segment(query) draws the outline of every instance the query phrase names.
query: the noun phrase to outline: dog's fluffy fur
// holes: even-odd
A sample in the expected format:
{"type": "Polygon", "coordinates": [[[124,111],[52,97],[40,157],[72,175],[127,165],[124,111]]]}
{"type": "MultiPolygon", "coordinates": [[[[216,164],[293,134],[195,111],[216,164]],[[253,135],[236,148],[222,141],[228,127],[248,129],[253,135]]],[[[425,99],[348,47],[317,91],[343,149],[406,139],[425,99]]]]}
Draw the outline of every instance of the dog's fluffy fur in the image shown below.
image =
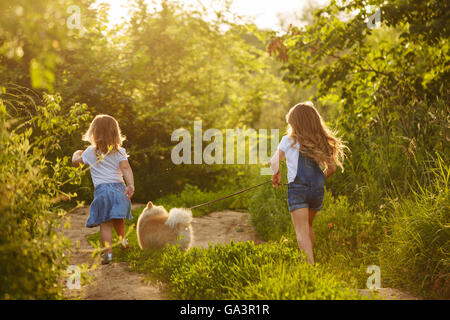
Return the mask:
{"type": "Polygon", "coordinates": [[[192,212],[187,209],[174,208],[167,212],[163,206],[154,206],[152,202],[148,202],[147,206],[140,215],[137,224],[137,236],[139,245],[142,249],[153,248],[161,248],[168,244],[179,244],[182,249],[186,250],[190,248],[193,237],[191,222],[192,222],[192,212]]]}

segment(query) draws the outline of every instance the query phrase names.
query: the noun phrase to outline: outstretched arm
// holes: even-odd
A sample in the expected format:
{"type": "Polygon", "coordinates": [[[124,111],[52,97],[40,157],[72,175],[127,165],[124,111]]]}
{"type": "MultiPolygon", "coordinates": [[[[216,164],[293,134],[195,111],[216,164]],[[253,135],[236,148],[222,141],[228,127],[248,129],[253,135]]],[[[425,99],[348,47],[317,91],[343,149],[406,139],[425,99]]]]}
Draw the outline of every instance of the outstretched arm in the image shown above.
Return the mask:
{"type": "Polygon", "coordinates": [[[274,174],[273,173],[272,180],[272,184],[274,188],[279,188],[279,183],[280,185],[281,181],[280,162],[285,158],[285,154],[282,150],[278,149],[277,150],[271,160],[270,163],[271,168],[274,174]]]}
{"type": "Polygon", "coordinates": [[[325,168],[324,173],[325,179],[326,179],[333,175],[336,171],[336,166],[333,162],[332,164],[328,164],[326,170],[325,168]]]}
{"type": "Polygon", "coordinates": [[[132,170],[128,160],[124,160],[119,163],[119,166],[125,180],[127,186],[126,189],[125,193],[128,197],[130,200],[133,195],[135,190],[134,183],[134,179],[132,170]]]}
{"type": "Polygon", "coordinates": [[[84,164],[82,157],[81,157],[84,151],[82,150],[78,150],[74,152],[72,159],[72,163],[75,167],[79,167],[80,165],[84,164]]]}

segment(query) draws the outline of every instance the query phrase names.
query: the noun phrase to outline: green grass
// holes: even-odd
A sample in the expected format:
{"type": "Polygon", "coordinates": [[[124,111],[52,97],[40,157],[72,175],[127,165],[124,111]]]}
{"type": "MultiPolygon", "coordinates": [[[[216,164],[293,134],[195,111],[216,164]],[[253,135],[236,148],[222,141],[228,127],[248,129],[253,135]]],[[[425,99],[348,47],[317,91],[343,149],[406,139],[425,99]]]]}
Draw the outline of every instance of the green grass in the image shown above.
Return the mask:
{"type": "Polygon", "coordinates": [[[403,288],[423,297],[433,299],[450,299],[450,194],[448,185],[450,174],[450,168],[440,161],[440,166],[434,171],[435,177],[434,183],[426,188],[418,187],[411,198],[391,199],[392,212],[387,218],[388,235],[381,245],[379,253],[380,265],[384,271],[386,282],[390,285],[403,288]]]}
{"type": "Polygon", "coordinates": [[[143,273],[150,279],[163,281],[171,298],[180,299],[325,299],[363,299],[347,283],[339,279],[329,272],[326,267],[319,265],[312,268],[300,254],[298,248],[282,241],[256,245],[252,242],[231,242],[227,244],[220,244],[203,249],[195,247],[185,252],[174,246],[169,246],[162,250],[140,250],[134,246],[127,252],[119,252],[117,258],[122,261],[127,261],[131,269],[143,273]]]}
{"type": "MultiPolygon", "coordinates": [[[[235,188],[229,187],[214,191],[208,191],[202,190],[195,186],[187,184],[182,191],[183,192],[168,195],[158,199],[153,202],[157,205],[163,205],[168,210],[174,207],[180,207],[187,208],[221,198],[225,196],[236,192],[239,187],[235,185],[235,188]]],[[[219,211],[233,209],[242,209],[243,205],[241,199],[233,197],[204,206],[192,210],[194,216],[200,216],[215,211],[219,211]]]]}

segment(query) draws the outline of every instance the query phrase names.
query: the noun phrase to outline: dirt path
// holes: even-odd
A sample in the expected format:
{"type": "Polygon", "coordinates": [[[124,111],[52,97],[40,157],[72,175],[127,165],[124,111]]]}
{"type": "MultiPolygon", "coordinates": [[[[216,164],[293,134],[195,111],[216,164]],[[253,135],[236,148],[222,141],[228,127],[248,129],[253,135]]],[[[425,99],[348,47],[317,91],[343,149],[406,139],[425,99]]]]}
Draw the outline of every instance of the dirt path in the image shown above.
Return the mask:
{"type": "MultiPolygon", "coordinates": [[[[67,299],[108,300],[161,300],[166,298],[161,287],[144,282],[141,274],[128,271],[126,262],[120,262],[107,265],[100,265],[97,259],[97,268],[88,272],[93,279],[89,285],[83,286],[81,290],[71,290],[66,288],[64,292],[67,299]]],[[[227,243],[232,239],[236,241],[254,240],[256,244],[262,242],[257,236],[250,224],[248,213],[229,211],[215,212],[208,215],[193,218],[194,240],[192,245],[207,249],[208,244],[227,243]]],[[[84,226],[89,213],[89,207],[76,208],[67,214],[71,226],[63,232],[72,242],[73,247],[70,265],[78,265],[85,263],[91,267],[94,263],[91,258],[92,247],[86,237],[99,231],[98,227],[89,229],[84,226]]],[[[134,204],[133,209],[144,205],[134,204]]]]}
{"type": "Polygon", "coordinates": [[[210,242],[213,246],[218,243],[228,243],[231,239],[236,242],[241,241],[246,241],[251,240],[258,244],[264,242],[257,237],[256,233],[250,223],[250,215],[247,213],[231,211],[222,211],[220,212],[214,212],[204,216],[194,218],[192,224],[194,232],[194,237],[193,246],[203,248],[207,248],[210,242]]]}
{"type": "MultiPolygon", "coordinates": [[[[393,288],[381,288],[376,291],[383,300],[422,300],[408,293],[400,291],[400,290],[393,288]]],[[[359,294],[363,296],[370,297],[370,290],[368,289],[360,289],[358,290],[357,290],[359,294]]]]}
{"type": "MultiPolygon", "coordinates": [[[[166,299],[162,287],[143,281],[144,277],[138,273],[128,271],[126,262],[117,262],[107,265],[100,265],[97,260],[98,267],[87,274],[93,278],[89,285],[85,286],[80,290],[64,290],[65,296],[69,299],[104,300],[161,300],[166,299]]],[[[195,217],[192,223],[194,231],[194,238],[193,245],[202,248],[207,248],[209,244],[227,243],[232,239],[236,241],[244,241],[251,240],[257,243],[263,242],[256,234],[250,223],[250,215],[247,213],[231,211],[214,212],[201,217],[195,217]]],[[[64,230],[64,234],[71,239],[73,245],[71,261],[72,265],[87,264],[91,267],[94,263],[91,258],[92,247],[87,240],[88,236],[99,231],[99,227],[89,229],[84,226],[89,212],[89,207],[75,209],[68,213],[71,225],[70,229],[64,230]],[[77,249],[77,242],[80,242],[77,249]]],[[[382,299],[389,300],[417,300],[418,298],[394,288],[382,288],[377,291],[382,299]]],[[[370,296],[370,291],[366,289],[357,290],[361,295],[370,296]]],[[[144,205],[134,204],[133,209],[144,205]]]]}
{"type": "MultiPolygon", "coordinates": [[[[102,300],[139,300],[143,299],[152,300],[160,300],[164,298],[159,287],[145,284],[142,280],[143,277],[139,273],[127,271],[127,266],[125,262],[114,263],[107,265],[102,265],[96,260],[98,267],[87,274],[93,278],[92,282],[88,286],[83,286],[81,290],[73,290],[65,289],[66,298],[73,299],[102,300]]],[[[85,223],[89,213],[89,206],[72,210],[68,215],[70,219],[70,229],[65,229],[64,234],[71,239],[72,245],[76,247],[77,241],[79,241],[79,247],[72,250],[71,265],[79,265],[85,262],[90,267],[94,264],[90,252],[93,248],[87,240],[88,236],[99,231],[99,227],[93,228],[86,228],[85,223]]]]}

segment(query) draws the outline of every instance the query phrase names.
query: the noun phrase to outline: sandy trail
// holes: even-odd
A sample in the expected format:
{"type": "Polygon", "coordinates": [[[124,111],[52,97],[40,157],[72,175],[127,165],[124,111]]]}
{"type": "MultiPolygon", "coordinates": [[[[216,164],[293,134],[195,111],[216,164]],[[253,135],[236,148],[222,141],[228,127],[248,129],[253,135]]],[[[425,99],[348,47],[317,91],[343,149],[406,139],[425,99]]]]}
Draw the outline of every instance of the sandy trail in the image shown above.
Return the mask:
{"type": "MultiPolygon", "coordinates": [[[[394,288],[381,288],[377,290],[377,292],[382,299],[385,300],[421,300],[421,299],[410,294],[394,288]]],[[[363,296],[370,297],[370,290],[368,289],[360,289],[358,290],[357,290],[359,294],[363,296]]]]}
{"type": "MultiPolygon", "coordinates": [[[[65,295],[68,299],[105,300],[158,300],[165,299],[159,287],[145,284],[142,280],[143,276],[139,273],[127,271],[127,264],[124,262],[113,263],[108,265],[100,265],[98,260],[96,260],[98,267],[88,272],[93,279],[89,285],[83,286],[81,290],[71,290],[66,288],[64,291],[65,295]]],[[[70,229],[65,229],[64,234],[71,240],[74,247],[79,240],[79,248],[72,248],[71,265],[77,265],[85,263],[90,267],[94,264],[90,252],[93,248],[87,240],[88,236],[99,231],[99,227],[93,228],[86,228],[85,225],[89,212],[89,206],[72,210],[68,214],[71,224],[70,229]]]]}
{"type": "MultiPolygon", "coordinates": [[[[64,289],[65,296],[69,299],[102,300],[158,300],[167,299],[161,287],[144,281],[144,276],[138,273],[128,271],[126,262],[117,262],[107,265],[100,265],[97,260],[98,265],[96,269],[89,271],[88,275],[94,277],[89,285],[83,286],[81,290],[64,289]]],[[[192,224],[194,231],[194,237],[193,246],[207,248],[209,244],[227,243],[232,239],[236,241],[244,241],[251,240],[257,243],[261,243],[250,224],[250,217],[248,213],[228,211],[214,212],[205,216],[194,218],[192,224]]],[[[91,258],[92,245],[87,241],[88,236],[99,231],[99,227],[89,229],[84,226],[89,213],[89,206],[71,210],[67,215],[70,220],[70,228],[62,231],[72,242],[73,247],[70,265],[79,265],[83,263],[93,266],[94,262],[91,258]],[[75,248],[78,241],[79,247],[75,248]]],[[[133,204],[132,209],[146,205],[138,204],[133,204]]]]}
{"type": "MultiPolygon", "coordinates": [[[[167,299],[161,285],[151,284],[145,281],[143,275],[135,272],[128,271],[126,262],[117,262],[107,265],[102,265],[98,263],[98,267],[88,273],[94,279],[80,290],[74,290],[64,289],[65,296],[69,299],[100,300],[160,300],[167,299]]],[[[194,232],[194,238],[193,245],[202,248],[207,248],[209,244],[228,243],[231,239],[236,242],[252,240],[256,243],[264,242],[257,237],[256,233],[250,223],[250,215],[247,213],[231,211],[221,211],[194,218],[192,224],[194,232]]],[[[71,260],[71,265],[79,265],[83,263],[92,266],[94,262],[91,258],[92,247],[87,239],[88,236],[99,231],[99,227],[87,229],[85,223],[89,213],[89,207],[83,207],[72,210],[68,214],[71,226],[63,232],[72,242],[73,246],[71,260]],[[78,250],[75,246],[79,242],[78,250]]],[[[381,298],[387,300],[417,300],[418,298],[396,289],[390,288],[382,288],[377,291],[381,298]]],[[[365,289],[357,290],[361,295],[370,296],[370,291],[365,289]]],[[[133,204],[132,209],[145,206],[141,204],[133,204]]]]}
{"type": "Polygon", "coordinates": [[[250,215],[247,213],[232,211],[222,211],[220,212],[215,212],[199,217],[195,217],[192,223],[194,234],[193,246],[203,248],[207,248],[210,242],[213,245],[220,243],[229,243],[231,239],[236,242],[241,241],[253,241],[258,244],[263,242],[263,240],[259,239],[250,223],[250,215]]]}

